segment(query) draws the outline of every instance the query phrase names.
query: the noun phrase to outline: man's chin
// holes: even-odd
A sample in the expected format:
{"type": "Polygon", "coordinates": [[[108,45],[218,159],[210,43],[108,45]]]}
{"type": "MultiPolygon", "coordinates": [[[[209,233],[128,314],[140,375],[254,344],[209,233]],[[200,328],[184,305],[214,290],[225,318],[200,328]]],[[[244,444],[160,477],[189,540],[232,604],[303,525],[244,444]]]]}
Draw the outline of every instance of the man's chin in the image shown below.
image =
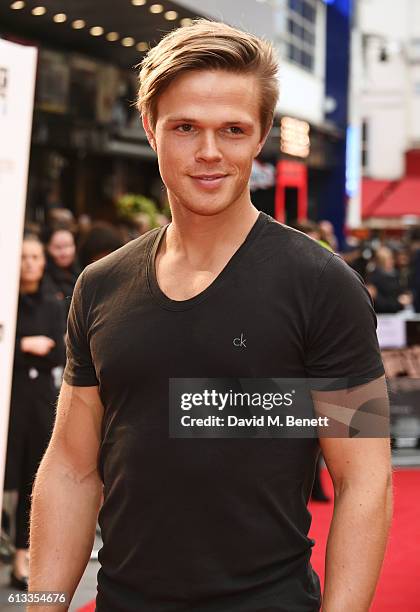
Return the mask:
{"type": "Polygon", "coordinates": [[[197,201],[193,202],[179,202],[178,207],[185,210],[191,213],[205,217],[215,216],[223,212],[229,208],[233,203],[229,201],[225,202],[222,202],[218,199],[212,202],[203,202],[197,203],[197,201]]]}

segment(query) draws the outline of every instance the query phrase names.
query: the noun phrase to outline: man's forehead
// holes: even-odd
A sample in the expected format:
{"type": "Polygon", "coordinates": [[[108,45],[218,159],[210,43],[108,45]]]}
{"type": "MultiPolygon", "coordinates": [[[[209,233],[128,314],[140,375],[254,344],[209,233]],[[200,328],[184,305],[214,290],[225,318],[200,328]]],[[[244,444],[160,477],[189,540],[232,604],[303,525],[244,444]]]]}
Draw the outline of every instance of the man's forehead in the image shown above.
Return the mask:
{"type": "Polygon", "coordinates": [[[241,86],[249,86],[249,84],[257,80],[254,74],[247,72],[236,72],[228,70],[216,69],[200,70],[192,69],[190,70],[186,70],[174,78],[171,86],[175,85],[180,86],[184,85],[187,87],[197,86],[199,87],[207,85],[211,86],[216,83],[220,87],[224,87],[228,88],[230,86],[236,87],[241,86]]]}
{"type": "Polygon", "coordinates": [[[217,71],[189,71],[179,76],[160,96],[158,102],[158,115],[167,117],[181,114],[184,118],[205,112],[211,107],[213,113],[230,113],[236,110],[236,115],[258,112],[259,105],[258,84],[256,77],[249,74],[237,74],[219,70],[217,71]]]}

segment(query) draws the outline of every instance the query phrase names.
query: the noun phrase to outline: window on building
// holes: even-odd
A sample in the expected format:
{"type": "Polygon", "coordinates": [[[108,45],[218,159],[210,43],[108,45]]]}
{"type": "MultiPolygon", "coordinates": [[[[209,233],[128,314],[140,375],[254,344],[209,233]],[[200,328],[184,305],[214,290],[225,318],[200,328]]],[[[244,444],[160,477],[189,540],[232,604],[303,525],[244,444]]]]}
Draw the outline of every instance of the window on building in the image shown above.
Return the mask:
{"type": "Polygon", "coordinates": [[[367,119],[362,120],[362,140],[361,144],[362,148],[362,168],[365,173],[368,168],[368,145],[369,131],[369,127],[367,119]]]}
{"type": "Polygon", "coordinates": [[[287,17],[286,26],[282,36],[283,47],[285,47],[285,53],[290,61],[295,63],[311,72],[314,72],[315,58],[315,41],[317,0],[287,0],[287,17]]]}

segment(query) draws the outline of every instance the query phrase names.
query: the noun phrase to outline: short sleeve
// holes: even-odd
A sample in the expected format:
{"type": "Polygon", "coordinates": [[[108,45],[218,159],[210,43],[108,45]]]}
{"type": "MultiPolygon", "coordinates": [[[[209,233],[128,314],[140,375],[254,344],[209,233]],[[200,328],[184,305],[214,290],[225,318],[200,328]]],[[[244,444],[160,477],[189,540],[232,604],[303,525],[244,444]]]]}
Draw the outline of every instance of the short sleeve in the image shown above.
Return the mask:
{"type": "Polygon", "coordinates": [[[88,341],[87,332],[87,326],[86,309],[84,303],[84,274],[83,272],[79,277],[76,283],[70,307],[67,324],[66,345],[66,364],[63,375],[64,380],[69,384],[73,386],[95,386],[99,384],[97,379],[88,341]]]}
{"type": "Polygon", "coordinates": [[[306,374],[309,379],[323,378],[336,379],[335,389],[354,386],[374,379],[384,374],[384,370],[376,333],[377,322],[371,298],[359,274],[352,269],[337,255],[333,254],[326,264],[319,278],[310,316],[305,357],[306,374]]]}

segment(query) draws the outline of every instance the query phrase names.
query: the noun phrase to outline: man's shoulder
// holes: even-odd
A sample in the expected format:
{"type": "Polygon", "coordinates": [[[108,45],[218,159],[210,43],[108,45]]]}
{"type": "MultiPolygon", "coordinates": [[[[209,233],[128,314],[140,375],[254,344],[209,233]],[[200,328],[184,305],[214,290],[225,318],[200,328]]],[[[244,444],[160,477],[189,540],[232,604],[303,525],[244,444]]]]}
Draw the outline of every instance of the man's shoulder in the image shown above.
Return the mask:
{"type": "Polygon", "coordinates": [[[296,270],[302,273],[314,274],[321,272],[330,260],[334,258],[334,254],[320,244],[314,239],[300,231],[284,224],[276,220],[269,215],[265,215],[266,219],[265,229],[259,250],[260,254],[266,258],[275,261],[278,257],[278,261],[287,266],[290,271],[296,270]]]}

